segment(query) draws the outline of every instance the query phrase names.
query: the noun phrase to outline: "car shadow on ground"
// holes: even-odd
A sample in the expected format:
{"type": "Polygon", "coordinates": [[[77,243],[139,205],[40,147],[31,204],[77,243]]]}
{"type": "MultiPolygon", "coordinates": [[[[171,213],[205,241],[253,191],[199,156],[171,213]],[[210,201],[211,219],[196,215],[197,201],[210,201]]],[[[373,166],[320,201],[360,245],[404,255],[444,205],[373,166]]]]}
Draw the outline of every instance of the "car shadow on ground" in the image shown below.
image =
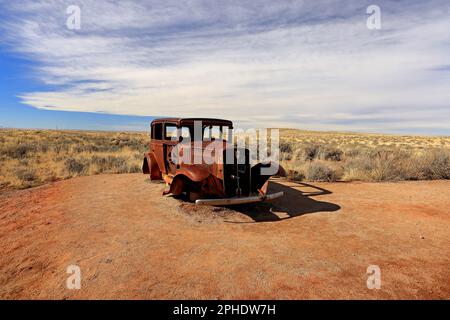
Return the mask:
{"type": "Polygon", "coordinates": [[[341,207],[334,203],[316,200],[310,197],[332,194],[331,191],[307,183],[287,182],[282,184],[272,180],[269,185],[269,193],[273,193],[283,191],[285,196],[270,202],[263,202],[255,204],[250,204],[231,206],[228,208],[246,215],[251,218],[254,222],[243,222],[227,221],[231,223],[274,222],[296,217],[307,214],[322,212],[333,212],[338,211],[341,207]]]}

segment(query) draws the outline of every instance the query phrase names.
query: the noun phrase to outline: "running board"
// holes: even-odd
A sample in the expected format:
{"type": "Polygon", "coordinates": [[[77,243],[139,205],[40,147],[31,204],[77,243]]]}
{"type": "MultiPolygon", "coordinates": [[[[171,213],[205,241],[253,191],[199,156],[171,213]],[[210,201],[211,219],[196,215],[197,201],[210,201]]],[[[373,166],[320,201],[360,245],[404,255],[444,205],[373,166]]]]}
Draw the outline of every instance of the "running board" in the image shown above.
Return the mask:
{"type": "Polygon", "coordinates": [[[254,203],[268,200],[272,200],[283,196],[285,192],[276,192],[278,193],[269,194],[264,196],[260,195],[245,197],[222,198],[212,199],[199,199],[195,201],[196,206],[197,205],[221,206],[230,205],[234,205],[250,203],[254,203]]]}

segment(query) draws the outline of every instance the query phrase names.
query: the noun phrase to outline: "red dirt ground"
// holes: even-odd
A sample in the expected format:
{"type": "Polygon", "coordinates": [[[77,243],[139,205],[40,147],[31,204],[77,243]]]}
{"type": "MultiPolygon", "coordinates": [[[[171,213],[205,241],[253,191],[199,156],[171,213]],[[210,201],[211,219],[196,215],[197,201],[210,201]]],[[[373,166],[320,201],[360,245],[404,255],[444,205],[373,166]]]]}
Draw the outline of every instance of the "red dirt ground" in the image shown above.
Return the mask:
{"type": "Polygon", "coordinates": [[[160,196],[164,185],[150,182],[142,174],[106,175],[77,178],[23,191],[6,192],[0,195],[0,299],[78,299],[82,298],[181,299],[318,299],[365,299],[450,298],[450,181],[386,183],[315,183],[310,185],[274,180],[271,184],[271,191],[285,190],[286,196],[271,203],[243,206],[231,209],[200,207],[169,197],[160,196]],[[66,267],[71,264],[80,265],[82,278],[80,291],[66,289],[66,267]],[[381,267],[381,289],[369,290],[366,285],[368,265],[381,267]]]}

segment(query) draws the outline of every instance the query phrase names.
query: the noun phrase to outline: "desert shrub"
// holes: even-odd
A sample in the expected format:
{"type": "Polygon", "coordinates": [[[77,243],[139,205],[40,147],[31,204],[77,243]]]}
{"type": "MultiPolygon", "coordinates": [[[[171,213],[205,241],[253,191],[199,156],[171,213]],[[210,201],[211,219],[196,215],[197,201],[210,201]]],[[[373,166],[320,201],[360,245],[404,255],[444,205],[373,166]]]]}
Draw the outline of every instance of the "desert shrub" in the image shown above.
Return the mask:
{"type": "Polygon", "coordinates": [[[130,173],[141,173],[142,171],[142,169],[140,165],[134,164],[135,165],[130,165],[127,172],[130,173]]]}
{"type": "Polygon", "coordinates": [[[304,160],[308,160],[310,161],[314,160],[317,156],[319,152],[319,146],[315,145],[308,145],[307,147],[306,145],[303,149],[304,160]]]}
{"type": "Polygon", "coordinates": [[[7,156],[14,159],[19,159],[24,158],[37,150],[36,145],[29,143],[19,143],[9,146],[8,146],[1,152],[3,153],[7,156]]]}
{"type": "Polygon", "coordinates": [[[305,167],[305,177],[310,181],[336,181],[340,178],[339,177],[336,170],[330,166],[324,163],[316,161],[315,161],[308,163],[305,167]]]}
{"type": "Polygon", "coordinates": [[[51,150],[56,153],[65,153],[69,151],[69,144],[63,141],[57,141],[52,145],[51,150]]]}
{"type": "Polygon", "coordinates": [[[292,144],[288,142],[281,142],[279,146],[280,150],[280,153],[286,153],[291,154],[293,150],[292,148],[292,144]]]}
{"type": "Polygon", "coordinates": [[[141,142],[140,140],[133,138],[121,136],[112,139],[110,144],[114,145],[120,149],[123,148],[127,147],[133,150],[142,151],[146,150],[146,145],[141,142]]]}
{"type": "Polygon", "coordinates": [[[312,145],[306,144],[308,145],[301,145],[296,151],[296,159],[302,161],[311,161],[318,157],[320,149],[321,148],[317,145],[312,145]]]}
{"type": "Polygon", "coordinates": [[[397,156],[394,151],[388,150],[375,150],[369,154],[369,158],[367,159],[370,164],[370,175],[373,180],[377,181],[398,180],[398,172],[396,164],[397,156]]]}
{"type": "Polygon", "coordinates": [[[49,142],[47,141],[41,141],[40,143],[39,141],[38,148],[39,152],[43,153],[47,153],[51,148],[49,142]]]}
{"type": "Polygon", "coordinates": [[[343,151],[337,148],[331,147],[322,147],[320,151],[321,158],[325,160],[336,161],[341,161],[343,153],[343,151]]]}
{"type": "Polygon", "coordinates": [[[348,158],[354,158],[360,155],[362,151],[360,148],[352,148],[345,150],[344,155],[348,158]]]}
{"type": "Polygon", "coordinates": [[[105,151],[107,150],[102,150],[100,149],[105,149],[93,144],[79,144],[81,145],[76,145],[73,147],[73,151],[76,153],[87,152],[92,152],[90,153],[96,152],[105,151]]]}
{"type": "Polygon", "coordinates": [[[292,154],[288,153],[280,153],[280,160],[284,161],[288,161],[292,159],[292,154]]]}
{"type": "Polygon", "coordinates": [[[368,157],[360,157],[356,158],[350,159],[345,162],[343,173],[343,180],[349,181],[356,180],[370,180],[369,173],[371,169],[371,164],[368,157]]]}
{"type": "Polygon", "coordinates": [[[330,146],[308,145],[304,145],[298,149],[296,155],[296,160],[312,161],[316,159],[319,159],[333,161],[342,161],[343,151],[335,147],[330,146]]]}
{"type": "Polygon", "coordinates": [[[67,171],[71,174],[78,174],[82,173],[85,169],[85,164],[81,161],[70,157],[65,160],[65,164],[67,171]]]}
{"type": "Polygon", "coordinates": [[[450,153],[440,150],[439,150],[426,154],[424,164],[422,168],[423,179],[450,179],[450,153]]]}
{"type": "Polygon", "coordinates": [[[18,161],[17,161],[20,167],[28,167],[29,163],[30,160],[27,158],[20,158],[22,159],[18,159],[18,161]]]}
{"type": "Polygon", "coordinates": [[[20,167],[22,168],[18,168],[15,172],[16,177],[19,181],[19,183],[15,185],[17,187],[15,188],[23,189],[32,187],[43,183],[40,178],[38,174],[34,169],[25,167],[26,168],[20,167]]]}
{"type": "Polygon", "coordinates": [[[280,156],[280,160],[284,160],[288,161],[292,159],[293,148],[292,143],[286,142],[281,142],[279,146],[280,156]]]}
{"type": "Polygon", "coordinates": [[[287,177],[289,180],[296,181],[301,181],[305,179],[305,175],[301,172],[296,170],[288,170],[287,173],[287,177]]]}
{"type": "Polygon", "coordinates": [[[124,157],[118,156],[114,156],[108,155],[110,156],[103,157],[97,156],[93,156],[91,160],[91,163],[95,164],[98,168],[99,172],[107,172],[124,173],[128,172],[127,161],[128,160],[124,157]]]}
{"type": "Polygon", "coordinates": [[[11,182],[9,181],[1,181],[0,179],[0,190],[3,189],[4,189],[8,188],[11,184],[11,182]]]}
{"type": "Polygon", "coordinates": [[[16,170],[16,177],[25,182],[32,182],[38,180],[37,174],[36,174],[35,170],[28,168],[20,168],[16,170]]]}
{"type": "Polygon", "coordinates": [[[359,151],[356,157],[347,159],[344,164],[343,175],[344,180],[359,180],[382,181],[409,180],[410,178],[410,171],[408,168],[407,164],[411,155],[407,152],[402,152],[401,150],[377,149],[371,150],[363,150],[359,151]]]}

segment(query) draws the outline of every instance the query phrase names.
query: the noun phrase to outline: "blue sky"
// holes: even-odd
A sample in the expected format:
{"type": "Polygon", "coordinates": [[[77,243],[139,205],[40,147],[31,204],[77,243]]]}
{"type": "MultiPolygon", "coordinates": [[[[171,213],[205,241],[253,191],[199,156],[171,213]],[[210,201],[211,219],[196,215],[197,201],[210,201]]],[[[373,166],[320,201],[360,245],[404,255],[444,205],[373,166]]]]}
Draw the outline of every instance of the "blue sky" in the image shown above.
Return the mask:
{"type": "Polygon", "coordinates": [[[145,130],[153,116],[203,116],[229,118],[242,127],[290,127],[303,129],[450,135],[450,3],[444,0],[408,1],[178,1],[12,1],[0,0],[0,127],[19,127],[113,130],[145,130]],[[367,7],[374,4],[381,8],[381,30],[371,30],[367,26],[367,7]],[[80,6],[81,26],[79,30],[68,30],[66,9],[70,5],[80,6]]]}
{"type": "Polygon", "coordinates": [[[73,129],[93,130],[143,130],[147,130],[152,117],[136,116],[127,116],[110,114],[87,112],[73,112],[38,109],[21,103],[21,99],[16,96],[22,92],[38,90],[52,90],[51,86],[47,87],[41,84],[38,80],[28,76],[33,66],[32,62],[6,50],[0,50],[0,68],[1,72],[0,77],[0,127],[28,128],[73,129]]]}

